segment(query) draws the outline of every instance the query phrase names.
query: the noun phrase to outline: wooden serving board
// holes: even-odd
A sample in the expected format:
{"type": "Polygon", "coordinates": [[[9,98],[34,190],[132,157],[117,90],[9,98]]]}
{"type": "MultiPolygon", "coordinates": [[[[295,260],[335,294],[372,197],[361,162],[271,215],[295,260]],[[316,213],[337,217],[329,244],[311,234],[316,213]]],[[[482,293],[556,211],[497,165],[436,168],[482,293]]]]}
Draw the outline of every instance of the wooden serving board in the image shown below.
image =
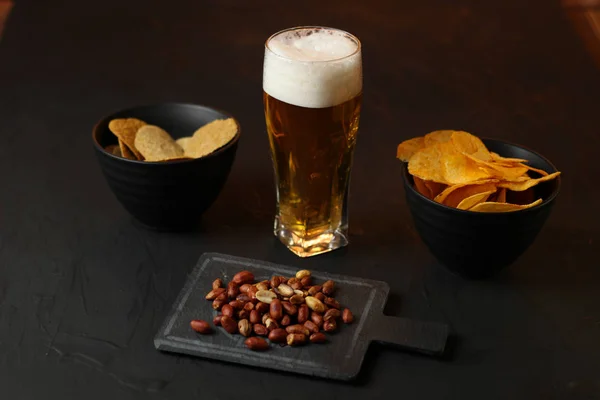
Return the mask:
{"type": "Polygon", "coordinates": [[[283,347],[277,344],[271,344],[271,348],[263,352],[257,352],[247,349],[244,344],[245,337],[238,334],[232,336],[218,326],[212,334],[200,335],[191,330],[189,323],[193,319],[203,319],[211,323],[216,313],[204,296],[211,290],[211,283],[218,277],[227,283],[239,270],[250,270],[255,276],[256,281],[268,279],[273,275],[294,276],[298,269],[257,260],[249,259],[214,253],[205,253],[199,259],[154,340],[156,349],[260,367],[341,380],[351,380],[359,373],[366,351],[373,340],[429,355],[441,355],[444,351],[448,334],[448,325],[387,316],[382,313],[389,293],[389,286],[384,282],[341,275],[335,275],[317,271],[311,271],[316,282],[321,283],[329,279],[335,280],[336,286],[335,298],[344,306],[353,310],[355,322],[348,325],[340,323],[338,332],[328,336],[328,342],[324,344],[309,344],[299,347],[283,347]]]}

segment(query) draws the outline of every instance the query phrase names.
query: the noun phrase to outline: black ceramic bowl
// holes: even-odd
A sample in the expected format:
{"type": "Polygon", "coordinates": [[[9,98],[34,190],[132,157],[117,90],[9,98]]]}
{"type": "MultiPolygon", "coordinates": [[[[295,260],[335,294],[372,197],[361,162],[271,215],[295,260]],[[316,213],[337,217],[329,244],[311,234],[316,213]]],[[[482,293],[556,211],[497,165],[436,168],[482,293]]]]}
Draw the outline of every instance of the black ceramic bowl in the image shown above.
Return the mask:
{"type": "Polygon", "coordinates": [[[159,230],[186,230],[195,227],[203,214],[215,201],[226,181],[235,157],[241,129],[238,122],[238,134],[227,144],[213,153],[202,158],[155,163],[125,159],[108,153],[103,148],[118,141],[108,128],[109,121],[115,118],[133,117],[161,127],[171,134],[175,139],[191,135],[201,126],[216,119],[231,118],[227,113],[207,107],[189,104],[166,103],[136,107],[120,111],[105,117],[97,123],[93,130],[94,149],[103,173],[110,187],[118,200],[130,214],[144,226],[159,230]]]}
{"type": "MultiPolygon", "coordinates": [[[[470,278],[484,278],[492,276],[518,259],[533,242],[550,214],[560,187],[560,176],[552,181],[544,182],[535,187],[535,199],[542,197],[543,201],[540,205],[528,209],[503,213],[483,213],[460,210],[436,203],[416,191],[412,177],[408,172],[407,163],[403,165],[403,180],[407,202],[417,231],[425,244],[440,263],[458,275],[470,278]]],[[[530,165],[550,173],[555,172],[556,168],[547,159],[535,152],[520,146],[497,140],[482,139],[489,150],[497,153],[504,157],[528,159],[530,165]]]]}

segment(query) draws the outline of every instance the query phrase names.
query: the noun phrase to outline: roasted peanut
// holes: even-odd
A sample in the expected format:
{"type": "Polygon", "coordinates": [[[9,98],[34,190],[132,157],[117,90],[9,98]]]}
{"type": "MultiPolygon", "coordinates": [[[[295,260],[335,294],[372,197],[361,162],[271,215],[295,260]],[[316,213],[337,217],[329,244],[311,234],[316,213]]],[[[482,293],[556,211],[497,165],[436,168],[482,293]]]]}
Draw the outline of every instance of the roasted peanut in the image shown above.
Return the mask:
{"type": "Polygon", "coordinates": [[[306,335],[299,333],[292,333],[287,335],[286,341],[289,346],[296,346],[304,344],[306,341],[306,335]]]}
{"type": "Polygon", "coordinates": [[[302,287],[308,287],[310,286],[312,282],[312,278],[310,276],[306,276],[308,277],[305,277],[300,280],[302,287]]]}
{"type": "Polygon", "coordinates": [[[237,312],[237,315],[238,319],[248,319],[249,317],[249,311],[242,309],[237,312]]]}
{"type": "Polygon", "coordinates": [[[325,321],[323,325],[323,330],[327,332],[334,332],[337,328],[337,324],[335,319],[331,319],[326,321],[325,321]]]}
{"type": "Polygon", "coordinates": [[[333,281],[331,280],[327,280],[322,286],[322,291],[326,296],[330,296],[333,294],[335,287],[335,285],[333,281]]]}
{"type": "Polygon", "coordinates": [[[270,319],[270,317],[269,313],[266,313],[262,315],[261,320],[262,324],[265,325],[266,325],[266,322],[269,317],[270,319]]]}
{"type": "Polygon", "coordinates": [[[241,319],[238,323],[238,329],[240,334],[244,336],[249,337],[252,331],[252,327],[248,320],[246,319],[241,319]]]}
{"type": "Polygon", "coordinates": [[[214,300],[220,295],[226,291],[226,289],[219,287],[220,288],[213,289],[205,296],[206,300],[212,301],[213,300],[214,300]]]}
{"type": "Polygon", "coordinates": [[[255,280],[254,279],[254,275],[249,271],[243,270],[245,271],[241,271],[234,275],[233,279],[232,280],[235,284],[241,285],[245,283],[250,283],[255,280]]]}
{"type": "Polygon", "coordinates": [[[323,317],[321,314],[314,312],[312,312],[311,315],[311,320],[320,328],[321,328],[324,320],[323,321],[323,317]]]}
{"type": "Polygon", "coordinates": [[[346,307],[343,311],[342,315],[342,319],[344,323],[349,324],[353,322],[354,321],[354,317],[352,312],[347,308],[346,307]]]}
{"type": "Polygon", "coordinates": [[[309,320],[308,320],[304,323],[304,327],[306,327],[310,332],[315,333],[319,332],[319,328],[313,321],[309,320]]]}
{"type": "Polygon", "coordinates": [[[255,309],[261,314],[266,313],[268,310],[269,312],[269,304],[263,303],[264,302],[260,302],[256,304],[255,309]]]}
{"type": "Polygon", "coordinates": [[[309,309],[307,305],[303,304],[299,306],[298,311],[298,318],[297,316],[298,323],[302,324],[308,320],[309,316],[309,309]]]}
{"type": "Polygon", "coordinates": [[[285,328],[287,333],[289,334],[294,333],[298,333],[306,335],[310,335],[310,330],[306,327],[303,325],[297,324],[295,325],[288,326],[285,328]]]}
{"type": "Polygon", "coordinates": [[[321,292],[317,293],[314,297],[318,299],[322,302],[325,300],[326,296],[321,292]]]}
{"type": "Polygon", "coordinates": [[[291,287],[293,289],[298,290],[302,288],[302,283],[296,278],[292,278],[288,281],[287,285],[291,287]]]}
{"type": "Polygon", "coordinates": [[[244,303],[244,310],[251,311],[254,309],[255,305],[253,303],[249,302],[248,301],[245,305],[244,303]]]}
{"type": "Polygon", "coordinates": [[[249,319],[252,324],[257,324],[261,322],[261,318],[259,312],[256,310],[251,310],[250,312],[249,319]]]}
{"type": "Polygon", "coordinates": [[[326,297],[324,302],[327,306],[332,307],[336,309],[340,309],[341,307],[339,302],[338,301],[331,297],[326,297]]]}
{"type": "Polygon", "coordinates": [[[285,313],[291,316],[293,316],[297,314],[297,307],[289,302],[285,301],[283,302],[281,302],[281,304],[285,313]]]}
{"type": "Polygon", "coordinates": [[[236,297],[239,293],[239,287],[236,283],[232,282],[229,282],[227,286],[227,294],[230,300],[231,299],[235,299],[236,297]]]}
{"type": "Polygon", "coordinates": [[[214,280],[212,284],[212,289],[217,289],[222,287],[223,283],[221,279],[219,278],[218,278],[214,280]]]}
{"type": "Polygon", "coordinates": [[[323,286],[317,285],[313,286],[312,286],[308,289],[308,293],[310,296],[314,296],[321,291],[322,287],[323,286]]]}
{"type": "Polygon", "coordinates": [[[283,326],[287,326],[291,324],[291,319],[289,315],[284,315],[280,322],[280,325],[283,326]]]}
{"type": "Polygon", "coordinates": [[[252,300],[256,298],[256,294],[258,291],[257,287],[253,285],[247,290],[246,295],[252,300]]]}
{"type": "Polygon", "coordinates": [[[275,329],[269,332],[268,337],[269,340],[274,343],[282,343],[286,341],[287,333],[284,329],[275,329]]]}
{"type": "Polygon", "coordinates": [[[240,286],[239,287],[239,291],[242,293],[247,293],[248,291],[252,286],[251,284],[247,283],[240,286]]]}
{"type": "Polygon", "coordinates": [[[256,335],[263,336],[267,336],[269,332],[268,330],[264,325],[260,324],[254,324],[253,327],[254,332],[256,335]]]}
{"type": "Polygon", "coordinates": [[[222,307],[221,311],[223,316],[227,316],[228,317],[233,318],[234,314],[234,309],[230,304],[226,304],[222,307]]]}
{"type": "Polygon", "coordinates": [[[277,322],[272,319],[273,318],[268,317],[265,322],[265,325],[269,331],[279,328],[279,326],[277,322]]]}
{"type": "Polygon", "coordinates": [[[281,283],[281,277],[279,276],[273,276],[270,281],[270,284],[272,288],[277,288],[281,283]]]}
{"type": "Polygon", "coordinates": [[[213,320],[213,324],[216,326],[220,326],[221,322],[222,315],[219,315],[215,316],[213,320]]]}
{"type": "Polygon", "coordinates": [[[277,298],[277,296],[274,292],[267,290],[260,290],[256,293],[255,297],[261,302],[268,304],[270,304],[273,299],[277,298]]]}
{"type": "Polygon", "coordinates": [[[251,300],[250,296],[246,293],[247,294],[242,293],[238,295],[237,294],[236,300],[240,301],[245,303],[250,301],[251,300]]]}
{"type": "Polygon", "coordinates": [[[318,299],[317,298],[312,296],[305,297],[305,301],[308,307],[312,310],[321,313],[325,312],[326,309],[324,304],[318,299]]]}
{"type": "Polygon", "coordinates": [[[262,338],[258,337],[251,337],[246,339],[244,343],[250,350],[257,351],[263,351],[268,350],[269,346],[268,342],[262,338]]]}
{"type": "Polygon", "coordinates": [[[207,322],[203,320],[192,320],[190,323],[191,328],[195,331],[201,334],[206,334],[212,332],[212,329],[208,322],[207,322]]]}
{"type": "Polygon", "coordinates": [[[217,297],[213,302],[212,306],[214,310],[220,310],[223,305],[227,303],[227,298],[226,293],[223,293],[217,297]]]}
{"type": "Polygon", "coordinates": [[[225,315],[223,315],[221,319],[221,325],[227,332],[231,334],[235,334],[236,333],[238,329],[238,325],[234,319],[225,315]]]}
{"type": "Polygon", "coordinates": [[[323,319],[325,321],[327,321],[331,319],[335,319],[339,318],[341,314],[339,310],[335,309],[330,309],[324,314],[323,319]]]}
{"type": "Polygon", "coordinates": [[[286,284],[280,284],[277,288],[278,292],[284,297],[289,297],[293,295],[294,295],[294,289],[288,285],[286,284]]]}
{"type": "Polygon", "coordinates": [[[326,335],[320,332],[316,333],[313,333],[310,337],[310,342],[313,343],[324,343],[327,339],[326,340],[326,335]]]}
{"type": "Polygon", "coordinates": [[[255,285],[258,290],[258,291],[267,290],[269,289],[269,285],[268,281],[263,281],[261,282],[260,282],[255,285]]]}
{"type": "Polygon", "coordinates": [[[305,299],[303,295],[301,295],[295,294],[289,298],[289,302],[294,305],[296,305],[301,304],[305,302],[305,299]]]}
{"type": "Polygon", "coordinates": [[[238,300],[234,300],[227,303],[235,309],[239,310],[244,308],[245,303],[241,301],[238,300]]]}
{"type": "Polygon", "coordinates": [[[270,304],[270,315],[275,321],[279,321],[283,316],[283,308],[281,302],[281,300],[277,299],[273,299],[270,304]]]}
{"type": "Polygon", "coordinates": [[[311,276],[311,272],[308,270],[299,270],[298,272],[297,270],[295,277],[298,279],[302,279],[306,277],[310,277],[311,276]]]}

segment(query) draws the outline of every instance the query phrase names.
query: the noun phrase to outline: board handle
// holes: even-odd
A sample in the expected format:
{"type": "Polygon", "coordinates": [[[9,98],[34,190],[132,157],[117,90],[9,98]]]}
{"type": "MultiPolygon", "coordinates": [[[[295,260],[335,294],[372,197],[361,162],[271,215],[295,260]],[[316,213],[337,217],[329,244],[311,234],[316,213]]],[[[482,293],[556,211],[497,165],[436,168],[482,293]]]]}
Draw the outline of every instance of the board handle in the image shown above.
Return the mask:
{"type": "Polygon", "coordinates": [[[404,349],[413,351],[429,355],[434,355],[438,356],[443,354],[445,349],[449,331],[448,325],[434,322],[418,321],[410,319],[397,317],[392,317],[383,315],[374,322],[373,327],[372,340],[404,349]]]}

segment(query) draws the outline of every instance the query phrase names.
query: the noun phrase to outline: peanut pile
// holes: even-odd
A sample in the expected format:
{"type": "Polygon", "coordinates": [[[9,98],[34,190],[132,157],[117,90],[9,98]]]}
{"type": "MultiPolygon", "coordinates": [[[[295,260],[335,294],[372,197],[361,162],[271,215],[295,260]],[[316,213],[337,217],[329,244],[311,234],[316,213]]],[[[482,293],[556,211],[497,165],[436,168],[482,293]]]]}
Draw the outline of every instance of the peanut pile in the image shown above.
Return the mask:
{"type": "MultiPolygon", "coordinates": [[[[270,280],[254,283],[255,277],[250,271],[244,270],[237,273],[225,287],[221,279],[217,279],[213,282],[211,291],[206,295],[206,299],[212,302],[213,309],[221,312],[213,320],[214,326],[220,326],[232,335],[238,333],[246,337],[245,344],[251,350],[262,351],[269,348],[269,344],[263,337],[267,337],[270,342],[285,345],[296,346],[308,343],[323,343],[328,339],[323,332],[331,333],[337,331],[339,319],[347,324],[352,323],[354,319],[352,312],[346,307],[342,312],[340,303],[332,296],[336,285],[331,279],[320,285],[313,285],[311,272],[307,270],[299,270],[294,277],[273,276],[270,280]]],[[[206,320],[191,320],[190,327],[198,333],[207,334],[212,332],[212,328],[206,320]]]]}

